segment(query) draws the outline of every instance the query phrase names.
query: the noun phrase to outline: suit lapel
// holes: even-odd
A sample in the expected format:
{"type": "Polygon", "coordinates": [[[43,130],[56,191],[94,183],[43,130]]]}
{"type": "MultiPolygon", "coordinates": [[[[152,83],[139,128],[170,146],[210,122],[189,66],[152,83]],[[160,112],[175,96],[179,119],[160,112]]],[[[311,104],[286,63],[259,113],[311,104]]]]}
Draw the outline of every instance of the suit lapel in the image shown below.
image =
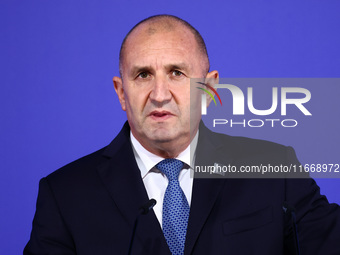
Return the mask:
{"type": "MultiPolygon", "coordinates": [[[[103,184],[108,191],[114,203],[129,226],[130,226],[131,232],[140,207],[146,203],[149,199],[141,177],[141,174],[136,162],[131,145],[130,138],[130,132],[128,124],[126,123],[122,130],[112,143],[108,146],[103,155],[109,159],[97,169],[103,184]]],[[[139,222],[136,233],[136,238],[140,239],[143,246],[150,244],[150,240],[161,240],[160,249],[164,249],[167,245],[158,221],[152,209],[146,216],[142,215],[139,222]]]]}
{"type": "MultiPolygon", "coordinates": [[[[196,242],[203,227],[225,182],[225,178],[216,178],[213,177],[209,179],[197,178],[194,179],[192,195],[192,199],[187,233],[186,242],[185,254],[191,254],[196,242]]],[[[220,140],[214,140],[214,136],[210,130],[208,130],[201,122],[198,145],[196,151],[196,155],[195,166],[214,166],[216,163],[226,165],[231,164],[233,160],[230,156],[232,152],[225,148],[225,144],[221,144],[220,140]],[[224,162],[220,162],[222,158],[224,162]]]]}
{"type": "MultiPolygon", "coordinates": [[[[103,154],[108,160],[98,167],[98,172],[103,183],[123,217],[132,230],[134,222],[138,213],[138,209],[149,200],[133,152],[129,138],[130,132],[127,122],[121,132],[107,148],[103,154]]],[[[225,179],[196,179],[195,177],[193,186],[191,206],[186,241],[185,254],[190,254],[192,251],[203,227],[225,182],[225,179]]],[[[202,165],[227,164],[232,162],[232,158],[226,158],[226,155],[233,155],[225,148],[219,149],[226,145],[221,143],[215,139],[211,131],[201,124],[198,144],[196,152],[196,160],[195,165],[202,165]],[[224,162],[219,162],[222,158],[224,162]]],[[[140,221],[136,235],[142,244],[147,245],[152,240],[158,240],[159,246],[155,248],[164,253],[161,254],[170,253],[158,221],[153,211],[152,211],[140,221]]]]}

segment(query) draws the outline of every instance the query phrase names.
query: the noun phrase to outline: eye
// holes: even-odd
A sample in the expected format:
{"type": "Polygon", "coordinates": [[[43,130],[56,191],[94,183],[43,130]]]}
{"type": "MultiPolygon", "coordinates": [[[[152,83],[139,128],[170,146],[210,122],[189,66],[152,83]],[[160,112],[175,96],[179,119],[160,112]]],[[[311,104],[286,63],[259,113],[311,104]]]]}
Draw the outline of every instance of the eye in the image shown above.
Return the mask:
{"type": "Polygon", "coordinates": [[[138,74],[137,78],[140,78],[145,79],[149,77],[149,73],[147,72],[142,72],[138,74]]]}
{"type": "Polygon", "coordinates": [[[173,76],[181,76],[184,74],[182,72],[177,70],[173,70],[172,73],[173,76]]]}

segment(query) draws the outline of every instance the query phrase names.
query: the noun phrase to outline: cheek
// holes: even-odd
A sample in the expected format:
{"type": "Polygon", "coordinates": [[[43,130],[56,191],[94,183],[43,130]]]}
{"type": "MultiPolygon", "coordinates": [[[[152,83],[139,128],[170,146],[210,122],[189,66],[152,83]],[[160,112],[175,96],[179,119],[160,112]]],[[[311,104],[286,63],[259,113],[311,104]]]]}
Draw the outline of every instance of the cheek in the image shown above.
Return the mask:
{"type": "Polygon", "coordinates": [[[197,118],[200,118],[201,108],[200,103],[201,97],[196,95],[193,97],[187,96],[182,98],[182,104],[180,105],[180,109],[182,117],[182,121],[187,122],[185,123],[193,121],[196,122],[197,118]]]}
{"type": "Polygon", "coordinates": [[[202,94],[199,89],[196,89],[196,88],[192,91],[191,92],[190,97],[189,101],[190,99],[190,106],[191,110],[200,109],[201,106],[202,94]]]}
{"type": "Polygon", "coordinates": [[[172,93],[173,95],[174,100],[177,105],[178,108],[182,111],[188,111],[190,107],[190,95],[187,95],[188,92],[179,92],[177,91],[176,93],[172,93]]]}
{"type": "Polygon", "coordinates": [[[192,121],[195,123],[199,120],[201,119],[201,95],[202,95],[199,90],[198,92],[192,93],[191,92],[190,103],[190,121],[192,121]]]}
{"type": "Polygon", "coordinates": [[[141,114],[144,110],[148,99],[148,95],[144,92],[135,90],[132,94],[130,91],[127,92],[126,97],[126,102],[127,112],[129,112],[131,116],[132,114],[137,115],[141,114]]]}

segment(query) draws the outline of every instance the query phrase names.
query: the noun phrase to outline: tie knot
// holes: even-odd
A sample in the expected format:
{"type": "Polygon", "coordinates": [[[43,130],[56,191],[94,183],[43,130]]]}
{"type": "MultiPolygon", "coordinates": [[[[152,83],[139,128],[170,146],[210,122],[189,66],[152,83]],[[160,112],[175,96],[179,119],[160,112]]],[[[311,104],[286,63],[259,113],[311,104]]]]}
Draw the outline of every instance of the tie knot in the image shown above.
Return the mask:
{"type": "Polygon", "coordinates": [[[183,162],[179,160],[171,158],[169,158],[163,160],[156,165],[156,168],[163,172],[167,177],[169,181],[176,180],[178,180],[178,177],[181,170],[183,166],[183,162]]]}

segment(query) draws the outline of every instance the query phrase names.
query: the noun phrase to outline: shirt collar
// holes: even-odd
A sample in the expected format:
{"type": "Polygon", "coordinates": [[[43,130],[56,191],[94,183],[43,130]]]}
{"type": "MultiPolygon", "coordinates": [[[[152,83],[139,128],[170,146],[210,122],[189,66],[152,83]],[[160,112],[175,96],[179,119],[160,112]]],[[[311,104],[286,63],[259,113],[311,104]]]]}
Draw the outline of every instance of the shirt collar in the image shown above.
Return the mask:
{"type": "MultiPolygon", "coordinates": [[[[161,161],[165,159],[152,153],[145,149],[133,135],[131,131],[130,132],[130,136],[134,154],[139,168],[141,172],[142,178],[144,178],[153,167],[161,161]]],[[[180,160],[189,166],[193,169],[194,163],[194,158],[198,140],[199,131],[198,130],[195,136],[189,146],[176,157],[176,159],[180,160]],[[193,149],[192,153],[189,152],[193,149]]]]}

